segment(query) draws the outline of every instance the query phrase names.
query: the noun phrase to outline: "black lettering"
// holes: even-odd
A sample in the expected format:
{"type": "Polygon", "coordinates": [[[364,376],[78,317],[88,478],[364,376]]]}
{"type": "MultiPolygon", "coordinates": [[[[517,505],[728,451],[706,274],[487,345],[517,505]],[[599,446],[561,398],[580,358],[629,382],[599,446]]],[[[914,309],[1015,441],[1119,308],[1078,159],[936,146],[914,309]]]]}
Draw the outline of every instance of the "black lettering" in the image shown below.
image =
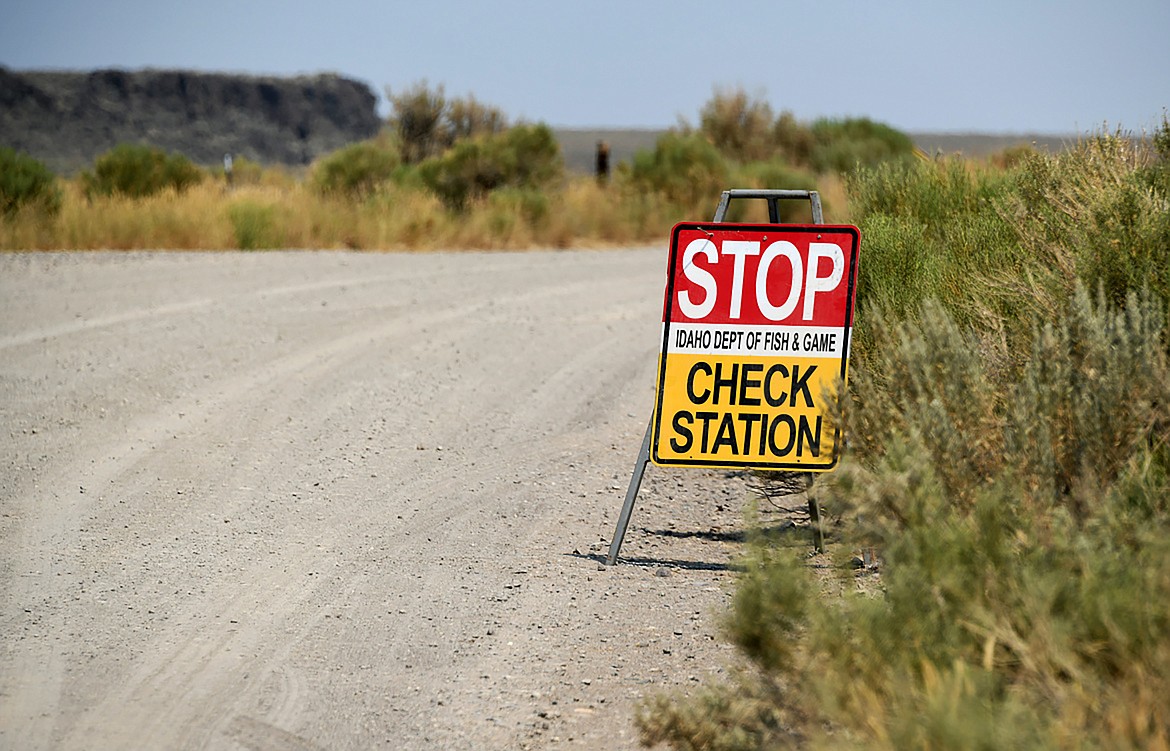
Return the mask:
{"type": "Polygon", "coordinates": [[[712,449],[712,453],[718,454],[720,447],[726,446],[730,447],[732,454],[737,456],[739,453],[734,424],[734,414],[729,412],[724,414],[717,433],[712,449]]]}
{"type": "MultiPolygon", "coordinates": [[[[752,439],[753,429],[753,424],[761,421],[765,419],[765,415],[758,413],[740,413],[737,418],[744,424],[743,450],[745,454],[749,453],[752,439]]],[[[763,453],[762,445],[759,453],[763,453]]]]}
{"type": "Polygon", "coordinates": [[[786,380],[789,376],[789,370],[782,364],[775,364],[770,367],[765,376],[763,384],[764,388],[764,397],[769,406],[776,407],[783,407],[788,395],[787,392],[781,391],[779,396],[774,396],[771,385],[773,377],[778,373],[786,380]]]}
{"type": "Polygon", "coordinates": [[[716,362],[714,374],[714,393],[712,403],[717,405],[721,403],[719,397],[721,389],[726,388],[731,405],[735,405],[735,386],[738,379],[739,369],[739,363],[733,363],[730,377],[726,379],[722,377],[723,369],[723,362],[716,362]]]}
{"type": "Polygon", "coordinates": [[[797,456],[802,456],[806,440],[811,452],[812,456],[819,457],[820,453],[821,430],[822,426],[822,416],[818,415],[816,418],[816,424],[815,431],[811,428],[807,416],[802,415],[800,418],[800,426],[797,438],[797,456]]]}
{"type": "Polygon", "coordinates": [[[741,379],[739,385],[739,404],[746,406],[757,406],[761,403],[759,397],[749,397],[747,394],[748,389],[753,389],[758,388],[761,384],[761,380],[750,378],[749,373],[758,373],[763,371],[763,365],[759,363],[745,363],[741,370],[741,379]]]}
{"type": "Polygon", "coordinates": [[[710,376],[712,372],[709,364],[701,361],[695,363],[692,367],[688,376],[687,383],[687,391],[690,401],[694,404],[705,404],[710,395],[710,390],[705,390],[702,395],[697,394],[694,387],[696,373],[701,371],[710,376]]]}
{"type": "Polygon", "coordinates": [[[718,417],[718,413],[714,412],[697,412],[695,416],[702,421],[701,446],[701,451],[707,454],[709,443],[709,428],[710,422],[718,417]]]}
{"type": "Polygon", "coordinates": [[[795,425],[791,416],[785,414],[781,414],[772,422],[768,432],[768,438],[769,448],[774,456],[781,457],[786,456],[792,449],[795,442],[795,425]],[[776,443],[776,435],[777,429],[782,423],[787,426],[787,443],[782,447],[776,443]]]}
{"type": "Polygon", "coordinates": [[[815,406],[808,387],[807,381],[816,370],[818,366],[814,365],[801,377],[799,365],[795,365],[793,369],[792,378],[792,388],[789,406],[796,406],[796,401],[799,391],[804,393],[807,406],[811,407],[815,406]]]}
{"type": "Polygon", "coordinates": [[[693,434],[688,426],[693,423],[693,417],[688,411],[680,411],[675,414],[672,422],[675,432],[685,440],[681,442],[674,438],[670,438],[670,445],[673,451],[677,453],[684,453],[690,450],[693,443],[693,434]],[[683,424],[684,419],[688,425],[683,424]]]}
{"type": "Polygon", "coordinates": [[[794,452],[796,457],[821,457],[823,419],[821,415],[804,415],[774,414],[755,412],[722,412],[710,411],[694,412],[680,410],[674,414],[672,420],[673,434],[669,441],[670,448],[679,455],[694,451],[704,454],[718,455],[725,452],[735,457],[750,456],[786,458],[794,452]],[[701,430],[696,430],[695,421],[701,423],[701,430]]]}
{"type": "Polygon", "coordinates": [[[789,345],[790,332],[779,332],[769,331],[765,333],[765,348],[777,351],[787,349],[789,345]]]}

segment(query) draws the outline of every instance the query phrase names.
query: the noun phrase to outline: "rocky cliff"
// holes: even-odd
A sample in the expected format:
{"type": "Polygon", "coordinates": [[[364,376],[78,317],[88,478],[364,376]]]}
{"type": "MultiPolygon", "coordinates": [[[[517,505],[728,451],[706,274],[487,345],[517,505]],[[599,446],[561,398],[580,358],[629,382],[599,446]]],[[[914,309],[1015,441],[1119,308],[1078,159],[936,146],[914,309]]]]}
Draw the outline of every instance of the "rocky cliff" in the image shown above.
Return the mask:
{"type": "Polygon", "coordinates": [[[305,165],[320,155],[375,134],[381,125],[375,95],[367,84],[330,74],[286,78],[155,70],[134,71],[102,70],[91,72],[19,72],[0,67],[0,144],[31,154],[58,172],[69,173],[90,166],[96,156],[122,142],[145,143],[181,153],[204,165],[220,164],[226,152],[264,164],[305,165]]]}

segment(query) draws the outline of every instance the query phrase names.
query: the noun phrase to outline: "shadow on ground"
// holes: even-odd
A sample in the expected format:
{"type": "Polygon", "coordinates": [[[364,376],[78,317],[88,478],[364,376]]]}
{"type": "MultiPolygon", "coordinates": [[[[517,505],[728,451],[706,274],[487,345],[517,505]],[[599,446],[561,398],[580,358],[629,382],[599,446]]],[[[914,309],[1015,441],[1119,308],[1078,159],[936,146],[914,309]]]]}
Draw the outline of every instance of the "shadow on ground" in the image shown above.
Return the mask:
{"type": "MultiPolygon", "coordinates": [[[[628,565],[667,570],[730,571],[743,571],[743,567],[733,564],[715,562],[643,557],[627,557],[619,554],[616,565],[628,565]]],[[[607,558],[606,554],[596,553],[581,553],[577,550],[566,555],[579,559],[592,561],[605,566],[607,558]]]]}

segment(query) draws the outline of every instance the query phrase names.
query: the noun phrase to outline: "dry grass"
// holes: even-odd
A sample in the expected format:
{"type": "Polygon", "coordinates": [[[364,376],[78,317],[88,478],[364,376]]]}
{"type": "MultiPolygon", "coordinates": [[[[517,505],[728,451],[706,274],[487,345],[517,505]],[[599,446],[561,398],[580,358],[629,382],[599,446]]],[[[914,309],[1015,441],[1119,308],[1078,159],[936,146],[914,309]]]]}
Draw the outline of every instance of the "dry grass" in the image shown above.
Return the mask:
{"type": "MultiPolygon", "coordinates": [[[[242,160],[231,187],[216,173],[182,193],[169,190],[140,199],[117,195],[86,197],[79,180],[63,180],[61,209],[54,215],[27,208],[0,221],[0,250],[143,250],[166,249],[199,250],[290,248],[383,250],[510,249],[614,246],[662,242],[677,221],[711,219],[719,196],[715,192],[691,209],[683,209],[661,196],[636,187],[621,170],[603,184],[590,176],[571,173],[546,190],[499,190],[470,203],[462,212],[451,211],[433,194],[410,183],[385,182],[373,195],[353,196],[323,194],[308,176],[279,168],[264,168],[242,160]]],[[[817,178],[828,222],[848,222],[848,204],[844,181],[833,174],[817,178]]],[[[737,221],[767,221],[763,202],[750,202],[736,216],[737,221]]],[[[762,187],[745,183],[723,187],[762,187]]]]}
{"type": "Polygon", "coordinates": [[[146,198],[102,197],[87,199],[77,182],[64,182],[62,208],[54,217],[28,209],[0,223],[0,249],[68,249],[72,250],[189,249],[197,250],[290,248],[393,250],[428,250],[444,248],[495,249],[621,245],[660,241],[680,217],[678,210],[655,196],[636,195],[619,184],[602,185],[587,177],[568,177],[559,188],[543,193],[500,193],[476,202],[462,212],[452,212],[426,191],[389,184],[373,196],[357,199],[325,196],[285,172],[269,172],[231,188],[210,179],[184,192],[166,191],[146,198]]]}

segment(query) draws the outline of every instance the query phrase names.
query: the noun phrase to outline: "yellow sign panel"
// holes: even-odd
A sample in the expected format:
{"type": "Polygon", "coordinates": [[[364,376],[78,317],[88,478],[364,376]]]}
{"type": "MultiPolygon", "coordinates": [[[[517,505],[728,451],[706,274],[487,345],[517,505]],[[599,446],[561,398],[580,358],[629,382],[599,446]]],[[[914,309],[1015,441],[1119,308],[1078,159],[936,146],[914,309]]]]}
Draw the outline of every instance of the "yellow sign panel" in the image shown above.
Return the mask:
{"type": "Polygon", "coordinates": [[[661,463],[707,460],[718,463],[785,464],[796,462],[817,463],[834,456],[835,435],[824,421],[825,405],[834,397],[839,361],[821,358],[735,357],[712,355],[671,355],[660,408],[663,421],[655,459],[661,463]]]}

